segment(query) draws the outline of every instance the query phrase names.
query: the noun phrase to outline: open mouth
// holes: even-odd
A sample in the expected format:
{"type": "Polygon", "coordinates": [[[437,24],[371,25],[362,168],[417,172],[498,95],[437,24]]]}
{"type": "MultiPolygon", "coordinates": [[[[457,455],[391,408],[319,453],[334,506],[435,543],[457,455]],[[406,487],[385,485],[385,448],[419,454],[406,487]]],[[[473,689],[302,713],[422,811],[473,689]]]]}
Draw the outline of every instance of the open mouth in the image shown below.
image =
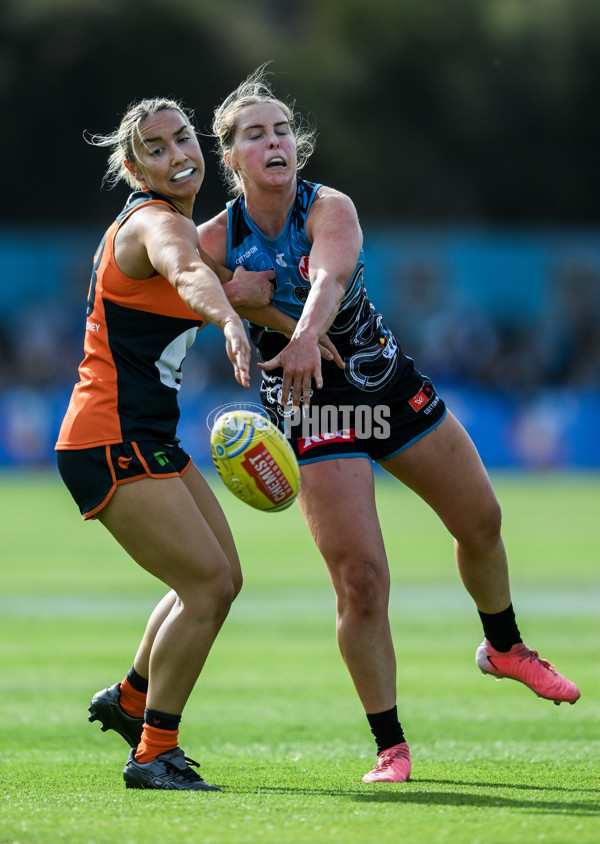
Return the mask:
{"type": "Polygon", "coordinates": [[[275,157],[268,162],[267,167],[269,169],[271,168],[284,167],[286,166],[285,161],[280,157],[275,157]]]}
{"type": "Polygon", "coordinates": [[[179,172],[173,177],[172,177],[171,181],[176,182],[180,181],[188,177],[194,172],[194,168],[189,168],[179,172]]]}

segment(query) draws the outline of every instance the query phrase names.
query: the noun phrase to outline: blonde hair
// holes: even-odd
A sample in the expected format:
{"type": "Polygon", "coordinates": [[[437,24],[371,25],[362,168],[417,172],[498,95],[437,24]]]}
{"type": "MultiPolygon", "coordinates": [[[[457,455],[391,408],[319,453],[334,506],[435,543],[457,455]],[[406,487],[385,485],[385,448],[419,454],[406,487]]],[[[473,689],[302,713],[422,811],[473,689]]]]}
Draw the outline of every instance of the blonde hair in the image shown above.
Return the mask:
{"type": "Polygon", "coordinates": [[[217,139],[219,146],[219,168],[231,194],[235,196],[240,195],[243,191],[242,181],[238,173],[230,168],[224,161],[224,154],[233,149],[240,111],[250,105],[267,103],[276,105],[281,109],[288,121],[296,143],[296,168],[299,172],[305,165],[312,154],[316,144],[316,129],[303,117],[294,111],[295,101],[287,103],[276,96],[267,81],[268,62],[259,67],[250,75],[215,109],[212,125],[212,135],[217,139]]]}
{"type": "Polygon", "coordinates": [[[136,141],[144,145],[140,127],[144,121],[158,112],[166,110],[178,111],[194,132],[193,119],[193,112],[177,101],[166,98],[150,98],[131,104],[122,118],[118,128],[113,132],[107,135],[91,135],[85,132],[84,139],[93,146],[106,147],[111,150],[108,160],[108,167],[104,175],[102,183],[112,188],[123,178],[131,188],[135,189],[143,187],[143,183],[132,174],[125,166],[126,161],[140,165],[141,163],[136,152],[136,141]]]}

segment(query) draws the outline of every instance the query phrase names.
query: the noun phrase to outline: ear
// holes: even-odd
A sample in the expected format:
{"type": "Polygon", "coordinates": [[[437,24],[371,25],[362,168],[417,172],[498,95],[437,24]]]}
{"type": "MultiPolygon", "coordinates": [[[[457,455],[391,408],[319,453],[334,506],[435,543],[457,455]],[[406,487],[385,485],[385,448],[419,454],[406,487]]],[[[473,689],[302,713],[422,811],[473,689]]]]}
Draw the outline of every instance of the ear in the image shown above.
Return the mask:
{"type": "Polygon", "coordinates": [[[141,173],[137,167],[127,160],[125,160],[124,163],[125,168],[129,171],[134,178],[141,183],[143,183],[143,178],[141,173]]]}
{"type": "Polygon", "coordinates": [[[231,169],[235,171],[235,170],[240,169],[236,165],[231,151],[226,151],[223,155],[223,159],[225,164],[231,169]]]}

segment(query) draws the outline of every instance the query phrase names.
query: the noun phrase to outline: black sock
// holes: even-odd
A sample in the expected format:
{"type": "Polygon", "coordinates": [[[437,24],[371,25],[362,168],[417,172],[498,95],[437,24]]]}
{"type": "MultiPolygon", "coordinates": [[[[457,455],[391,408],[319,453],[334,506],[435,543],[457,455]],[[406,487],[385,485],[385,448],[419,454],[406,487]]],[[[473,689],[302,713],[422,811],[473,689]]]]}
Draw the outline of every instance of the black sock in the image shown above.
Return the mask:
{"type": "Polygon", "coordinates": [[[181,716],[146,708],[144,716],[144,722],[150,726],[163,730],[175,731],[179,729],[179,725],[181,720],[181,716]]]}
{"type": "Polygon", "coordinates": [[[377,746],[377,754],[381,753],[382,751],[405,741],[405,739],[397,714],[397,708],[395,705],[393,708],[384,712],[372,714],[366,714],[373,736],[374,735],[377,746]]]}
{"type": "Polygon", "coordinates": [[[503,652],[509,651],[513,645],[522,642],[519,630],[516,623],[512,602],[508,608],[498,613],[488,614],[478,611],[482,622],[485,637],[490,643],[494,649],[503,652]]]}
{"type": "Polygon", "coordinates": [[[146,694],[148,690],[148,679],[144,678],[136,672],[133,666],[132,666],[127,674],[127,680],[132,687],[132,688],[141,693],[146,694]]]}

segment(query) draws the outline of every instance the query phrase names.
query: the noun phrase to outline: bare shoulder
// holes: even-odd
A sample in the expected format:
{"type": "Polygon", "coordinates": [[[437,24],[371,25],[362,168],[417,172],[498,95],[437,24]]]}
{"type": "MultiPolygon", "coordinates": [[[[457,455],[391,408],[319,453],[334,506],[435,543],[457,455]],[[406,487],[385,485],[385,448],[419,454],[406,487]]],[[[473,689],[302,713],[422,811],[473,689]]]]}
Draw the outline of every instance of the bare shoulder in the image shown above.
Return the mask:
{"type": "Polygon", "coordinates": [[[126,275],[133,278],[146,278],[154,274],[156,270],[150,258],[150,253],[167,243],[174,244],[193,243],[195,238],[195,226],[190,219],[174,211],[166,205],[157,203],[140,208],[130,215],[120,228],[115,238],[114,250],[117,266],[126,275]]]}
{"type": "Polygon", "coordinates": [[[202,234],[213,231],[227,231],[227,221],[228,219],[227,210],[225,209],[214,217],[198,225],[198,231],[202,234]]]}
{"type": "Polygon", "coordinates": [[[146,232],[155,233],[165,228],[171,230],[175,229],[186,230],[194,224],[189,218],[177,212],[172,208],[163,203],[156,203],[139,208],[126,220],[120,230],[134,237],[146,232]]]}
{"type": "Polygon", "coordinates": [[[307,217],[307,224],[306,229],[308,237],[313,241],[317,226],[321,233],[324,228],[344,226],[359,229],[358,215],[354,204],[349,196],[336,189],[323,185],[319,190],[312,204],[307,217]]]}
{"type": "Polygon", "coordinates": [[[324,185],[322,185],[319,189],[313,202],[313,207],[316,204],[322,204],[337,205],[354,209],[355,207],[350,197],[337,189],[324,185]]]}
{"type": "Polygon", "coordinates": [[[214,217],[198,226],[198,233],[200,245],[205,251],[219,262],[224,264],[226,259],[227,241],[227,228],[228,222],[227,211],[225,210],[214,217]]]}

